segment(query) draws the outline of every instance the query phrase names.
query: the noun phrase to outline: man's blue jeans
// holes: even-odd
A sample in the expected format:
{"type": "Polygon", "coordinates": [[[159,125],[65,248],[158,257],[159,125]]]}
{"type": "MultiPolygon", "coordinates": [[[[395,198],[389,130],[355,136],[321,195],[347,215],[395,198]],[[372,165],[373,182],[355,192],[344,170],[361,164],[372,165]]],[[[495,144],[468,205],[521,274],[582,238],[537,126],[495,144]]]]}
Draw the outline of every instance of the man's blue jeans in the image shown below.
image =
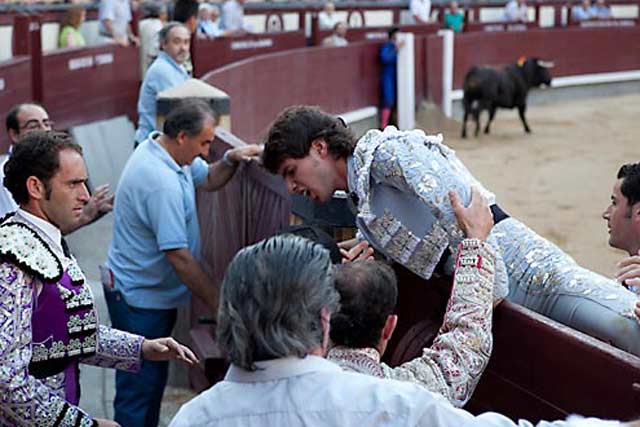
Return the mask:
{"type": "MultiPolygon", "coordinates": [[[[140,371],[136,374],[120,371],[116,371],[116,394],[114,402],[115,415],[113,419],[123,427],[156,427],[158,423],[161,403],[168,376],[168,362],[161,362],[143,361],[140,371]]],[[[127,304],[119,291],[105,287],[104,292],[113,328],[144,336],[149,339],[170,336],[176,321],[176,309],[161,310],[136,308],[127,304]]]]}

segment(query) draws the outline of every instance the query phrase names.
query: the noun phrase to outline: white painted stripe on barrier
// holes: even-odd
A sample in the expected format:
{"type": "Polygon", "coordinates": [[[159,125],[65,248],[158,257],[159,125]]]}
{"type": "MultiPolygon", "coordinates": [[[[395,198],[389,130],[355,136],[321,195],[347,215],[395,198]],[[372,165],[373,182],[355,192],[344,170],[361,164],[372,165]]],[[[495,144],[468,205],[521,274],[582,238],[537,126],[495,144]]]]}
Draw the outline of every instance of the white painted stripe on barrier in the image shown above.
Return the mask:
{"type": "Polygon", "coordinates": [[[349,124],[373,117],[376,117],[378,113],[378,108],[374,106],[365,107],[360,109],[347,112],[343,114],[338,114],[337,116],[342,118],[346,124],[349,124]]]}
{"type": "Polygon", "coordinates": [[[452,117],[452,96],[454,59],[454,32],[451,30],[441,30],[437,32],[443,39],[442,75],[442,82],[443,86],[442,91],[442,108],[446,117],[452,117]]]}
{"type": "MultiPolygon", "coordinates": [[[[551,88],[556,88],[576,86],[597,84],[621,82],[629,81],[640,80],[640,70],[636,70],[632,71],[590,74],[571,76],[553,78],[551,88]]],[[[463,96],[463,90],[458,89],[451,92],[451,100],[454,101],[462,100],[463,96]]]]}
{"type": "Polygon", "coordinates": [[[414,33],[398,33],[396,37],[400,40],[404,42],[404,46],[399,49],[397,59],[397,96],[396,100],[397,104],[397,121],[399,130],[407,130],[415,128],[415,80],[414,33]]]}

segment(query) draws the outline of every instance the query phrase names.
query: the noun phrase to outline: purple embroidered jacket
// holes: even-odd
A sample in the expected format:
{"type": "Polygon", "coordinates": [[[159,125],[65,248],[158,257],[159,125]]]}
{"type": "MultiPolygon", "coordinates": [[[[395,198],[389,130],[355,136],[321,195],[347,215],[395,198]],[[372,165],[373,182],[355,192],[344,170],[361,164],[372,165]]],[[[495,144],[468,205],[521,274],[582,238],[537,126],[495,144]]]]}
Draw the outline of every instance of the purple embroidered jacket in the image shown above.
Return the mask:
{"type": "Polygon", "coordinates": [[[43,232],[18,213],[0,226],[0,427],[35,426],[51,427],[62,426],[86,427],[95,425],[93,419],[78,407],[79,393],[78,363],[83,363],[132,371],[139,370],[141,348],[144,338],[99,325],[91,291],[74,259],[66,256],[43,232]]]}

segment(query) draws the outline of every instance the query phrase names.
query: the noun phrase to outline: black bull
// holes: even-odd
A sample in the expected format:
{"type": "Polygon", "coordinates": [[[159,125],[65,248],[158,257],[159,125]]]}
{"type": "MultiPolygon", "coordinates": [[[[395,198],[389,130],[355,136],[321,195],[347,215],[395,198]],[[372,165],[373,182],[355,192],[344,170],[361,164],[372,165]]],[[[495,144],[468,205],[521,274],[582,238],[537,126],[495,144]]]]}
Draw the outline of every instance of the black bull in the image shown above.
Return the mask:
{"type": "Polygon", "coordinates": [[[466,126],[468,115],[472,114],[476,123],[475,136],[478,136],[480,124],[479,115],[482,110],[488,110],[489,118],[484,131],[487,135],[490,131],[490,126],[498,107],[511,109],[517,107],[522,122],[527,133],[531,132],[525,117],[526,105],[526,99],[529,89],[543,85],[549,86],[551,82],[551,77],[549,70],[554,64],[535,58],[530,58],[515,64],[510,64],[499,70],[487,67],[474,67],[466,74],[464,82],[464,95],[463,100],[464,114],[462,130],[462,137],[466,139],[466,126]]]}

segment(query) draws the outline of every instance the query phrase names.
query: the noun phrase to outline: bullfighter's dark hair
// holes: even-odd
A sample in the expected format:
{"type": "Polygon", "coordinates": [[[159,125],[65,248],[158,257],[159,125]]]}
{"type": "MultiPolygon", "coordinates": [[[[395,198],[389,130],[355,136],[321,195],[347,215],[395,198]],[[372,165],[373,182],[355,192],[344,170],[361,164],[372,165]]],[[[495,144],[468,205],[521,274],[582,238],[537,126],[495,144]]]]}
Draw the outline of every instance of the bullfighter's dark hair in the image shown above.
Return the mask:
{"type": "Polygon", "coordinates": [[[72,150],[82,155],[82,148],[67,133],[50,131],[35,131],[26,134],[20,143],[16,145],[4,168],[4,185],[12,195],[17,204],[28,203],[29,195],[26,185],[27,179],[33,175],[45,184],[47,199],[50,195],[51,189],[49,185],[50,180],[58,171],[60,167],[59,153],[64,150],[72,150]]]}
{"type": "Polygon", "coordinates": [[[271,126],[265,141],[263,156],[263,166],[272,173],[277,173],[282,162],[288,158],[302,158],[307,156],[314,141],[321,139],[325,141],[331,154],[336,158],[346,158],[352,153],[355,147],[355,138],[352,132],[344,125],[344,121],[326,113],[317,107],[307,106],[293,106],[287,108],[280,113],[271,126]]]}
{"type": "Polygon", "coordinates": [[[632,163],[621,166],[616,177],[619,179],[623,179],[620,189],[621,192],[628,202],[629,206],[631,206],[640,201],[640,163],[632,163]]]}
{"type": "Polygon", "coordinates": [[[335,286],[340,296],[340,311],[331,317],[330,337],[334,344],[354,348],[376,348],[379,343],[387,318],[394,312],[397,299],[397,281],[393,270],[387,265],[379,261],[372,261],[368,260],[344,264],[336,267],[335,276],[335,286]]]}

